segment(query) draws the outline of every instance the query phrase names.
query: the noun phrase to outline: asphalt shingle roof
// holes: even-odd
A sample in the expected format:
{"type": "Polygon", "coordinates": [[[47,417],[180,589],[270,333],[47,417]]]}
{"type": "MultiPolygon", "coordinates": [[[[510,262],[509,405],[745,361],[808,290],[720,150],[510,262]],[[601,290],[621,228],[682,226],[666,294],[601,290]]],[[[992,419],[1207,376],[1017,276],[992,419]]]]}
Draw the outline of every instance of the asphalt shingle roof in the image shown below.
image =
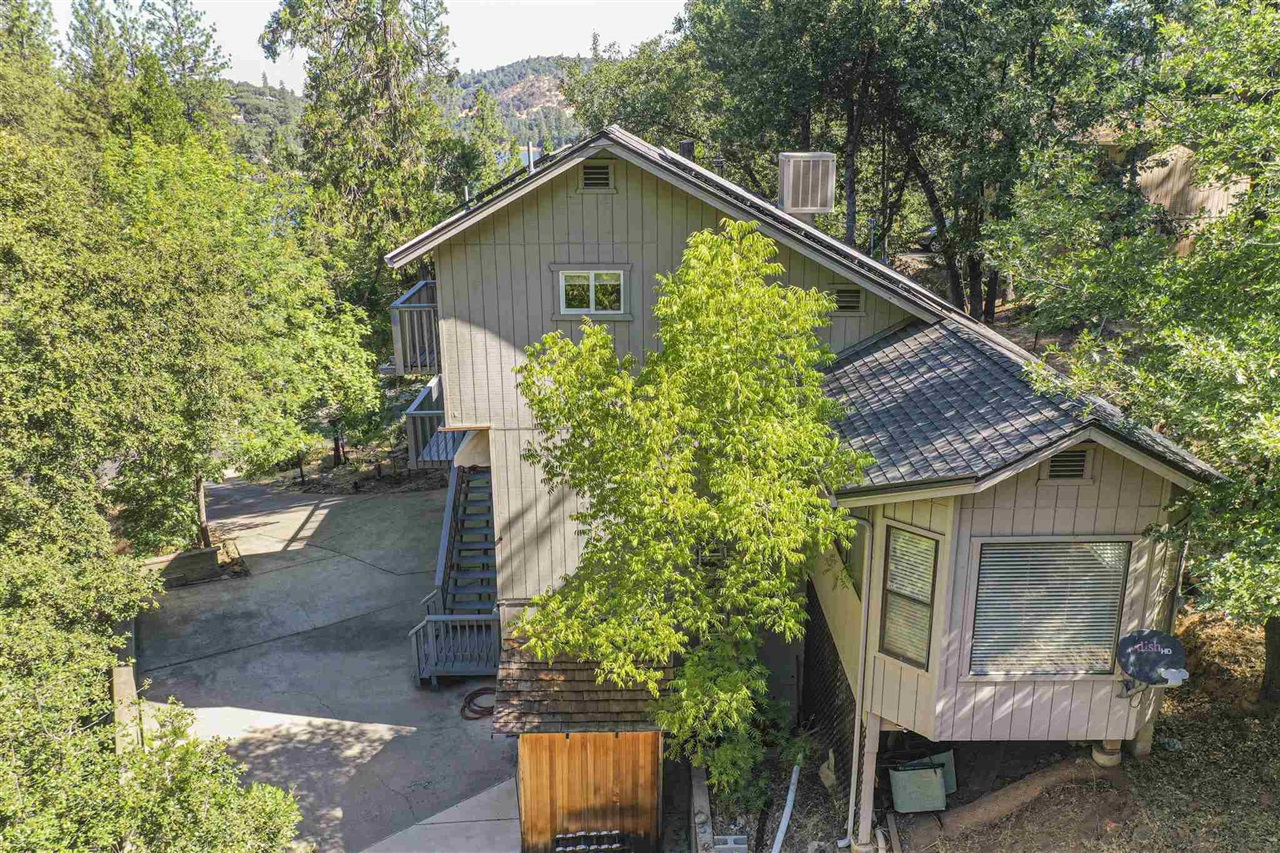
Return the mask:
{"type": "Polygon", "coordinates": [[[1025,361],[953,319],[932,323],[916,321],[845,350],[829,369],[823,390],[848,409],[835,427],[851,445],[871,453],[877,461],[865,473],[864,487],[878,487],[957,478],[984,477],[1092,426],[1098,427],[1198,480],[1219,476],[1213,470],[1160,435],[1127,419],[1117,408],[1095,397],[1078,400],[1035,390],[1025,373],[1025,361]]]}

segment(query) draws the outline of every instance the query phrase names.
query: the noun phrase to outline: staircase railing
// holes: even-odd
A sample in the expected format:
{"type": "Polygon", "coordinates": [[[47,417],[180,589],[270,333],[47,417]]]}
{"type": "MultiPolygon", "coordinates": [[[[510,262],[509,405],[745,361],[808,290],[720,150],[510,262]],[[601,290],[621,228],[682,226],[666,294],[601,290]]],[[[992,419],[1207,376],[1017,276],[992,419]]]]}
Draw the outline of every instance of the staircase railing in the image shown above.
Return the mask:
{"type": "Polygon", "coordinates": [[[390,305],[394,361],[392,366],[396,375],[417,374],[440,374],[439,318],[436,300],[436,282],[423,279],[390,305]]]}
{"type": "Polygon", "coordinates": [[[436,588],[420,602],[427,614],[409,633],[414,684],[429,680],[433,688],[437,686],[440,675],[491,675],[496,673],[499,661],[501,632],[499,615],[496,609],[487,613],[446,613],[445,598],[456,540],[457,509],[463,488],[459,468],[452,466],[450,472],[435,578],[436,588]]]}
{"type": "Polygon", "coordinates": [[[457,466],[451,466],[448,487],[445,500],[445,511],[441,527],[441,539],[438,551],[435,578],[436,591],[442,591],[445,587],[446,575],[452,553],[454,538],[453,534],[455,525],[454,518],[458,497],[460,473],[457,466]]]}
{"type": "Polygon", "coordinates": [[[497,612],[490,614],[448,614],[428,615],[409,632],[416,685],[427,679],[433,688],[438,687],[438,676],[493,675],[497,670],[500,645],[500,627],[497,612]]]}

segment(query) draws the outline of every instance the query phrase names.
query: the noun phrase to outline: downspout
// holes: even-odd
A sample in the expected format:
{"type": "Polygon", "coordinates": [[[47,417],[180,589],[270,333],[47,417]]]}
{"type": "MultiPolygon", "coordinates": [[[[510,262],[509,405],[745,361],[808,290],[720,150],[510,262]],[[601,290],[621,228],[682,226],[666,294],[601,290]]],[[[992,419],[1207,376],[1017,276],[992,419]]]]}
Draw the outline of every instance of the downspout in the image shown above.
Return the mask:
{"type": "Polygon", "coordinates": [[[870,526],[870,546],[860,595],[861,623],[858,660],[859,660],[858,682],[855,688],[855,713],[851,770],[851,780],[858,784],[851,784],[846,825],[846,836],[837,845],[841,847],[850,846],[854,840],[854,826],[856,818],[858,792],[861,786],[858,770],[862,758],[860,748],[866,679],[870,590],[876,562],[875,555],[875,510],[867,522],[870,526]]]}

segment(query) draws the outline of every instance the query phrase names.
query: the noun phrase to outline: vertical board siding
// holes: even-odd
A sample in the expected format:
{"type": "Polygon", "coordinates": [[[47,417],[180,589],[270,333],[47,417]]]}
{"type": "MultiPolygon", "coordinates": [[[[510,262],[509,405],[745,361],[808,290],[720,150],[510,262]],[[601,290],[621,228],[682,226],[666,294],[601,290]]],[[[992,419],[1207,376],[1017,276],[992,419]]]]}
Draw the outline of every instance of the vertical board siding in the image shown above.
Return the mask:
{"type": "MultiPolygon", "coordinates": [[[[513,369],[525,360],[525,348],[553,331],[580,340],[580,321],[559,319],[558,275],[550,265],[570,263],[628,264],[625,299],[630,321],[610,323],[619,352],[640,356],[656,343],[655,277],[677,269],[690,232],[715,227],[724,214],[625,160],[614,159],[615,193],[577,193],[578,170],[570,170],[491,214],[435,250],[446,417],[449,426],[489,426],[493,465],[500,599],[526,599],[548,588],[576,566],[579,542],[570,517],[576,505],[573,495],[547,494],[538,472],[519,459],[521,447],[532,437],[533,418],[516,387],[513,369]]],[[[836,351],[901,321],[908,315],[892,304],[866,292],[864,316],[837,316],[821,335],[836,351]]],[[[780,246],[780,261],[788,268],[783,280],[809,288],[838,283],[839,277],[800,254],[780,246]]]]}
{"type": "MultiPolygon", "coordinates": [[[[1027,470],[983,492],[957,499],[951,584],[945,608],[948,613],[936,707],[936,740],[1130,739],[1155,711],[1160,691],[1147,691],[1139,701],[1117,696],[1119,683],[1111,679],[1032,678],[1007,680],[968,680],[968,644],[972,635],[976,565],[972,557],[972,539],[1016,535],[1075,536],[1108,535],[1139,536],[1148,525],[1165,521],[1162,508],[1169,496],[1169,484],[1157,474],[1108,449],[1096,447],[1092,483],[1057,486],[1039,482],[1039,468],[1027,470]]],[[[1161,543],[1142,538],[1133,544],[1120,619],[1120,634],[1141,628],[1165,628],[1180,554],[1161,543]]]]}
{"type": "Polygon", "coordinates": [[[625,834],[628,848],[640,853],[656,853],[660,843],[661,772],[661,735],[656,732],[601,733],[524,734],[519,737],[518,758],[522,852],[527,853],[553,853],[556,835],[585,831],[617,831],[625,834]]]}
{"type": "Polygon", "coordinates": [[[876,506],[872,513],[875,529],[871,556],[864,582],[864,590],[870,597],[868,604],[868,694],[863,698],[869,711],[889,722],[933,738],[935,733],[936,677],[940,669],[942,641],[946,628],[945,593],[948,583],[954,503],[952,498],[933,500],[906,501],[876,506]],[[928,671],[924,671],[879,652],[883,591],[886,526],[896,522],[934,533],[940,537],[934,594],[934,618],[928,671]]]}

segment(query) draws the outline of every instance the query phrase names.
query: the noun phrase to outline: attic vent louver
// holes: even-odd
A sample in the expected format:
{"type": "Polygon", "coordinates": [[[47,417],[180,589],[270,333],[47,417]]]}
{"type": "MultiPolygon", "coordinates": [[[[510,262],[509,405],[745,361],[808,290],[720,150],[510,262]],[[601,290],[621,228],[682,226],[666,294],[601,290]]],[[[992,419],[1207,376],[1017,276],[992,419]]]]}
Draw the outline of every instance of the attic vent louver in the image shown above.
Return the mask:
{"type": "Polygon", "coordinates": [[[863,312],[863,291],[860,287],[843,285],[837,285],[833,290],[832,294],[835,300],[837,312],[858,313],[863,312]]]}
{"type": "Polygon", "coordinates": [[[582,167],[582,190],[607,190],[612,189],[612,164],[606,163],[593,163],[587,162],[582,167]]]}
{"type": "Polygon", "coordinates": [[[1060,452],[1049,459],[1048,464],[1048,479],[1083,479],[1087,477],[1087,466],[1090,452],[1086,449],[1074,449],[1060,452]]]}
{"type": "Polygon", "coordinates": [[[834,154],[822,152],[779,153],[779,184],[782,209],[788,213],[797,214],[831,213],[835,208],[835,187],[836,159],[834,154]]]}

